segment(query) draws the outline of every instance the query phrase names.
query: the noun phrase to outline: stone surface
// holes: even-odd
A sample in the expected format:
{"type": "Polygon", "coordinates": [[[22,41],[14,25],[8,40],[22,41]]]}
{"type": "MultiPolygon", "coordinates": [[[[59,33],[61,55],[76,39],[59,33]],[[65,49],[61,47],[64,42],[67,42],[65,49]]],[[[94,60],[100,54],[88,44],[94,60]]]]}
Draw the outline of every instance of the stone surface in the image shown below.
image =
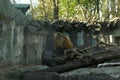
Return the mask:
{"type": "Polygon", "coordinates": [[[75,70],[68,72],[60,74],[65,76],[76,75],[84,75],[82,74],[87,75],[92,73],[96,74],[100,74],[103,73],[111,76],[115,78],[119,78],[120,80],[120,67],[107,67],[103,68],[83,68],[75,70]]]}
{"type": "Polygon", "coordinates": [[[37,66],[26,66],[18,67],[11,69],[5,74],[5,78],[9,80],[10,79],[20,80],[21,76],[24,74],[26,73],[24,72],[31,72],[44,69],[49,67],[45,66],[46,65],[39,65],[37,66]]]}
{"type": "Polygon", "coordinates": [[[120,67],[116,67],[102,68],[86,68],[75,70],[73,71],[60,74],[59,74],[52,72],[37,72],[38,71],[42,69],[49,68],[46,66],[33,66],[31,67],[24,67],[13,69],[6,75],[6,78],[9,80],[9,79],[12,80],[10,79],[15,80],[120,80],[120,67]],[[35,72],[31,72],[33,71],[37,71],[35,72]]]}
{"type": "Polygon", "coordinates": [[[24,49],[23,55],[24,53],[25,64],[37,64],[35,63],[40,64],[41,64],[41,59],[44,48],[45,49],[47,34],[48,34],[46,30],[42,30],[44,31],[39,31],[38,33],[37,30],[34,34],[34,32],[29,32],[25,33],[24,40],[24,44],[23,51],[24,49]]]}
{"type": "Polygon", "coordinates": [[[16,22],[16,24],[23,25],[29,24],[28,23],[32,20],[30,19],[23,14],[22,15],[21,11],[18,10],[14,7],[12,7],[14,6],[10,4],[10,0],[0,0],[0,6],[1,4],[0,11],[0,19],[2,17],[3,20],[7,23],[8,23],[13,20],[17,21],[16,22]]]}
{"type": "Polygon", "coordinates": [[[11,64],[15,64],[14,63],[16,64],[21,62],[22,58],[22,52],[23,48],[22,50],[24,36],[23,32],[23,28],[22,25],[16,25],[15,21],[12,21],[8,24],[6,24],[3,20],[1,28],[0,31],[1,29],[1,33],[0,38],[1,36],[0,43],[0,67],[11,64]]]}
{"type": "Polygon", "coordinates": [[[1,30],[0,39],[0,67],[3,67],[9,65],[21,64],[23,61],[23,53],[24,37],[24,27],[28,24],[30,23],[31,19],[28,18],[24,15],[18,10],[13,7],[10,3],[10,0],[0,0],[0,6],[1,4],[0,11],[0,32],[1,30]]]}

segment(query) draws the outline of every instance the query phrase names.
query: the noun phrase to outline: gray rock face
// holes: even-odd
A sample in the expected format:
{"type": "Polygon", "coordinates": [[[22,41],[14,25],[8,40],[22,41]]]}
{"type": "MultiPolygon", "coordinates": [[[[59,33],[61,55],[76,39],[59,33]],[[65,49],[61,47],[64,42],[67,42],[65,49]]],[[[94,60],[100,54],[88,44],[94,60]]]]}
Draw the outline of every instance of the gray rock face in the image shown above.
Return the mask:
{"type": "Polygon", "coordinates": [[[11,22],[7,24],[3,21],[1,21],[2,24],[0,29],[1,33],[0,38],[1,36],[0,43],[0,66],[3,66],[11,64],[16,64],[21,62],[22,56],[22,49],[24,36],[23,33],[23,29],[22,25],[16,25],[15,21],[14,20],[12,21],[11,22]]]}
{"type": "Polygon", "coordinates": [[[26,65],[31,64],[41,64],[41,58],[43,51],[47,44],[46,45],[46,41],[48,34],[48,29],[46,27],[47,21],[45,22],[43,21],[39,22],[35,21],[24,15],[18,10],[16,9],[11,5],[9,0],[0,0],[0,6],[1,4],[0,11],[0,33],[1,31],[0,38],[0,67],[3,67],[9,65],[24,64],[26,65]]]}
{"type": "MultiPolygon", "coordinates": [[[[44,48],[45,49],[47,34],[48,34],[46,30],[38,31],[38,32],[33,30],[32,32],[30,31],[25,31],[24,38],[24,44],[23,48],[24,52],[23,51],[25,64],[37,64],[35,63],[40,64],[41,64],[41,59],[44,48]]],[[[30,27],[29,25],[28,27],[30,27]]]]}
{"type": "Polygon", "coordinates": [[[44,49],[46,45],[46,41],[48,33],[47,30],[40,28],[42,27],[39,25],[37,26],[40,26],[40,27],[36,27],[34,24],[34,26],[30,24],[26,26],[24,25],[20,25],[16,24],[16,22],[14,20],[7,24],[2,20],[1,19],[0,26],[1,24],[0,31],[1,31],[0,38],[1,36],[0,41],[0,67],[7,66],[7,65],[22,64],[41,64],[41,57],[44,49]],[[26,27],[23,27],[24,26],[26,27]]]}
{"type": "MultiPolygon", "coordinates": [[[[1,31],[0,38],[0,67],[7,66],[7,65],[22,64],[24,61],[23,47],[26,43],[23,41],[26,39],[24,35],[24,27],[31,22],[31,19],[28,18],[24,15],[18,10],[13,7],[10,3],[10,0],[0,0],[0,6],[1,4],[0,11],[0,33],[1,31]]],[[[29,33],[27,39],[31,40],[32,38],[33,40],[34,41],[29,41],[27,45],[27,46],[30,45],[28,48],[32,51],[31,46],[31,44],[38,40],[38,41],[43,39],[41,38],[43,37],[39,37],[37,40],[32,37],[37,37],[39,36],[35,36],[31,34],[30,36],[29,33]]],[[[37,46],[38,45],[34,44],[34,46],[32,45],[33,48],[35,46],[40,49],[36,49],[39,50],[41,50],[37,52],[37,53],[41,51],[42,47],[41,49],[41,46],[37,46]]],[[[41,55],[38,55],[36,54],[38,58],[41,55]]],[[[43,35],[43,33],[42,31],[40,35],[43,35]]],[[[42,43],[38,43],[41,45],[42,45],[42,43]]],[[[30,54],[30,56],[34,56],[32,55],[30,54]]],[[[28,54],[30,52],[29,50],[28,54]]]]}
{"type": "Polygon", "coordinates": [[[82,74],[87,75],[101,74],[106,74],[112,76],[112,77],[120,79],[120,67],[107,67],[103,68],[83,68],[75,70],[68,72],[67,72],[60,74],[65,76],[78,75],[84,75],[82,74]]]}
{"type": "MultiPolygon", "coordinates": [[[[116,76],[112,76],[110,73],[106,73],[102,72],[103,73],[98,73],[100,69],[101,70],[102,70],[101,67],[98,71],[97,73],[97,71],[93,71],[93,69],[89,71],[89,69],[88,72],[89,73],[83,73],[83,70],[82,72],[82,74],[76,73],[70,75],[68,74],[69,75],[65,74],[61,75],[54,72],[42,72],[38,71],[38,73],[37,70],[41,70],[41,69],[45,68],[48,68],[45,66],[44,65],[43,68],[41,67],[43,66],[40,67],[34,67],[36,66],[33,67],[28,69],[27,67],[26,69],[24,68],[16,69],[16,70],[9,72],[6,76],[8,77],[6,77],[7,79],[20,80],[120,80],[120,77],[117,76],[118,74],[115,74],[117,72],[114,71],[118,69],[119,68],[114,68],[114,70],[112,74],[113,74],[117,75],[116,76]],[[35,70],[36,72],[34,72],[35,70]]],[[[110,72],[106,70],[104,70],[107,72],[110,72]]],[[[85,70],[86,70],[88,69],[84,69],[85,70]]],[[[109,69],[111,69],[110,67],[109,69]]],[[[82,70],[82,69],[79,69],[81,70],[82,70]]]]}
{"type": "MultiPolygon", "coordinates": [[[[10,4],[10,0],[0,0],[0,6],[1,4],[0,11],[0,20],[1,18],[7,23],[8,23],[13,20],[15,20],[16,24],[22,25],[24,25],[28,24],[31,20],[24,15],[18,10],[10,4]]],[[[23,26],[23,27],[24,27],[25,26],[23,26]]]]}
{"type": "Polygon", "coordinates": [[[12,80],[10,79],[15,80],[22,80],[21,77],[23,75],[27,72],[32,72],[38,70],[38,71],[44,69],[48,68],[48,67],[44,65],[39,65],[41,66],[31,66],[21,67],[15,68],[11,70],[5,74],[5,78],[7,78],[7,80],[12,80]]]}

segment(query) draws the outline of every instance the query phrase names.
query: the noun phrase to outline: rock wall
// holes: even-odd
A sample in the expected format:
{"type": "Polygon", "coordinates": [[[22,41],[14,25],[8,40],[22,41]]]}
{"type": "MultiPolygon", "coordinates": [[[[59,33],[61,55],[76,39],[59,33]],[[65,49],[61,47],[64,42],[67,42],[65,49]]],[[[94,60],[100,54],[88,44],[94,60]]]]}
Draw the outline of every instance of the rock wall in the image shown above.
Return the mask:
{"type": "Polygon", "coordinates": [[[26,65],[27,64],[41,64],[41,59],[43,51],[44,49],[45,51],[46,44],[48,43],[46,43],[48,32],[45,28],[45,25],[40,23],[38,23],[34,21],[31,22],[31,23],[24,28],[24,41],[23,52],[24,50],[23,55],[25,56],[23,56],[25,60],[24,59],[26,65]]]}
{"type": "Polygon", "coordinates": [[[0,6],[1,4],[0,11],[0,33],[1,31],[0,38],[0,67],[6,66],[10,65],[21,64],[23,60],[23,53],[24,37],[24,27],[32,20],[28,18],[19,11],[16,9],[11,5],[9,0],[0,0],[0,6]]]}
{"type": "Polygon", "coordinates": [[[23,32],[23,28],[22,25],[16,25],[15,21],[13,20],[14,21],[9,21],[11,22],[7,24],[3,21],[1,21],[0,30],[1,31],[0,38],[0,66],[3,66],[11,64],[16,64],[21,63],[22,58],[22,54],[23,48],[22,49],[24,36],[23,32]]]}
{"type": "Polygon", "coordinates": [[[43,51],[46,48],[47,44],[46,40],[49,41],[49,37],[47,40],[48,35],[50,32],[48,34],[48,29],[45,27],[43,27],[47,25],[45,23],[45,25],[41,23],[38,23],[34,21],[31,21],[29,24],[25,25],[20,25],[16,24],[16,22],[14,20],[7,24],[2,20],[0,22],[1,23],[0,26],[0,32],[1,30],[0,38],[1,36],[0,41],[0,67],[6,66],[9,65],[24,64],[22,65],[37,64],[41,64],[41,58],[43,51]]]}

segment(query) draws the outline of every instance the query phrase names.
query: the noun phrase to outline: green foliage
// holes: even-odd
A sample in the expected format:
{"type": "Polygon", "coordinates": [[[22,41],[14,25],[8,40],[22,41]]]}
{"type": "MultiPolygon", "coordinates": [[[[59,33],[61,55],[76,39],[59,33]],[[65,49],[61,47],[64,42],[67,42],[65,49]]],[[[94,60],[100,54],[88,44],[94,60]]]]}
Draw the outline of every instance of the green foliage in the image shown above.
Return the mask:
{"type": "Polygon", "coordinates": [[[94,5],[96,0],[81,0],[81,4],[89,7],[89,5],[90,7],[93,3],[94,5]]]}
{"type": "MultiPolygon", "coordinates": [[[[105,19],[109,18],[118,17],[120,16],[120,5],[119,7],[120,3],[119,0],[113,0],[115,1],[111,0],[79,0],[81,2],[79,3],[78,4],[78,0],[63,0],[59,0],[59,4],[58,6],[59,10],[58,14],[59,12],[59,19],[70,20],[83,20],[81,21],[85,20],[85,21],[89,19],[98,19],[99,16],[99,20],[102,20],[103,18],[105,19]],[[97,12],[97,6],[98,8],[97,2],[99,2],[99,15],[97,12]]],[[[45,19],[49,20],[53,20],[54,11],[54,7],[53,0],[38,0],[39,2],[38,6],[34,8],[33,13],[34,11],[34,18],[36,19],[40,19],[45,20],[45,19]]]]}
{"type": "Polygon", "coordinates": [[[74,10],[76,6],[76,0],[60,0],[60,2],[59,6],[63,6],[61,7],[59,7],[59,18],[62,19],[68,19],[72,17],[72,19],[75,15],[75,10],[74,10]]]}
{"type": "Polygon", "coordinates": [[[48,20],[52,20],[53,18],[53,5],[52,0],[38,0],[39,2],[38,7],[37,5],[34,9],[34,18],[37,19],[48,20]]]}

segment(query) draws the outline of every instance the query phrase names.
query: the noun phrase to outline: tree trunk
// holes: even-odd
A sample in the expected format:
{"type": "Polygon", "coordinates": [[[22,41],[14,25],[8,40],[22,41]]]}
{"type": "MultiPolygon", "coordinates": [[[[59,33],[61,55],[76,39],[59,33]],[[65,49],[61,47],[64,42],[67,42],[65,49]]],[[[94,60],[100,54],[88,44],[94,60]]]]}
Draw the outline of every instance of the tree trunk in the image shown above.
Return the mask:
{"type": "Polygon", "coordinates": [[[54,6],[54,19],[58,19],[59,17],[58,18],[59,9],[58,4],[59,6],[59,0],[53,0],[54,6]]]}
{"type": "Polygon", "coordinates": [[[31,12],[33,17],[34,17],[34,13],[33,8],[32,0],[30,0],[31,12]]]}
{"type": "Polygon", "coordinates": [[[100,0],[97,0],[96,3],[97,15],[97,19],[99,19],[100,18],[99,13],[99,4],[100,0]]]}
{"type": "Polygon", "coordinates": [[[78,4],[80,4],[80,0],[77,0],[78,4]]]}
{"type": "Polygon", "coordinates": [[[47,15],[46,11],[45,2],[46,1],[42,0],[43,9],[44,13],[44,18],[47,19],[47,15]]]}

